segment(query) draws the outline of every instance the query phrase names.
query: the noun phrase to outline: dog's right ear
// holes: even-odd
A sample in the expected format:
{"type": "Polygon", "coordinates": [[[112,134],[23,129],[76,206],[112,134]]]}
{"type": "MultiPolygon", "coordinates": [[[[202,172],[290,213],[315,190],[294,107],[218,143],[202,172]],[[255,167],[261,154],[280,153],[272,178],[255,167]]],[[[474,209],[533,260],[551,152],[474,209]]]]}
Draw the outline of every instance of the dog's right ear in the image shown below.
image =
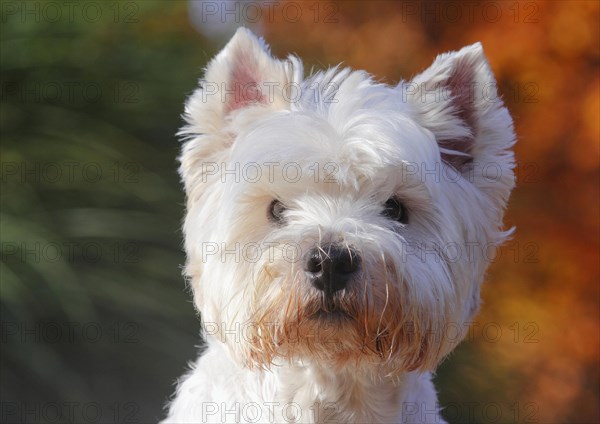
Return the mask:
{"type": "Polygon", "coordinates": [[[281,61],[272,57],[268,47],[262,39],[257,37],[249,30],[243,27],[238,29],[233,37],[220,53],[210,61],[206,69],[204,78],[200,80],[200,86],[188,100],[185,109],[185,118],[188,124],[179,134],[187,136],[216,133],[222,130],[233,113],[240,110],[258,106],[273,109],[282,109],[288,107],[284,90],[289,89],[294,79],[295,60],[281,61]]]}

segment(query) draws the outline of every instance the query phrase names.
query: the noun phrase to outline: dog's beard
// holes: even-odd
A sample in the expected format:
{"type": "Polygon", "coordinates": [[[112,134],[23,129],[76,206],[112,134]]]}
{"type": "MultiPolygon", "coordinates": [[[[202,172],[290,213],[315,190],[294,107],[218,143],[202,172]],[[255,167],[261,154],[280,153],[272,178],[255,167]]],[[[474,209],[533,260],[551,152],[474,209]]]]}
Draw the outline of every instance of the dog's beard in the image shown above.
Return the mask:
{"type": "Polygon", "coordinates": [[[329,295],[312,287],[299,266],[282,266],[279,270],[276,262],[260,266],[255,276],[256,287],[246,334],[247,352],[246,362],[250,366],[267,367],[282,360],[292,362],[303,360],[315,361],[336,367],[351,366],[367,369],[377,369],[377,374],[393,375],[418,369],[433,369],[439,360],[441,347],[435,329],[445,315],[440,311],[424,310],[415,303],[415,296],[408,293],[397,269],[383,257],[365,267],[349,287],[329,295]]]}

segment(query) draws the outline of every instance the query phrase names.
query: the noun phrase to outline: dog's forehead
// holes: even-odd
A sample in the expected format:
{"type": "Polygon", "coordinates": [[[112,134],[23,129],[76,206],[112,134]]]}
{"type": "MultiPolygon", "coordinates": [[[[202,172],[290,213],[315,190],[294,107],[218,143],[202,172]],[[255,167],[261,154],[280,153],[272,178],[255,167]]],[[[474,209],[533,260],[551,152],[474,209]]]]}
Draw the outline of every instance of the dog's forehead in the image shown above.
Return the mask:
{"type": "Polygon", "coordinates": [[[308,171],[313,179],[330,177],[335,173],[338,177],[343,176],[355,181],[361,179],[372,179],[383,173],[387,174],[408,164],[432,164],[439,160],[439,151],[432,135],[407,116],[397,111],[377,110],[359,110],[349,114],[343,119],[338,115],[312,110],[288,110],[270,114],[254,121],[249,127],[240,131],[232,147],[230,160],[245,170],[255,166],[273,169],[279,168],[288,174],[293,174],[299,170],[308,171]]]}

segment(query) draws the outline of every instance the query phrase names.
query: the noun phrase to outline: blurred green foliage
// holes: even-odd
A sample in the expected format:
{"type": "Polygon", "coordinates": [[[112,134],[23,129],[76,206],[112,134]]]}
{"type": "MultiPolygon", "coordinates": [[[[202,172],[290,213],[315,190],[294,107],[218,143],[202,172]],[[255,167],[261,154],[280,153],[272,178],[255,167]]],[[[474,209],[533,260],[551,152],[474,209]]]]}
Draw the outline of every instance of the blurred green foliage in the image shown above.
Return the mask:
{"type": "Polygon", "coordinates": [[[0,396],[3,403],[3,423],[20,417],[27,422],[53,421],[52,403],[58,404],[64,420],[72,410],[74,423],[84,421],[83,408],[98,405],[101,422],[156,422],[178,376],[182,374],[186,362],[194,357],[200,328],[179,268],[184,262],[180,230],[184,200],[176,170],[179,141],[175,138],[185,97],[193,89],[206,57],[206,43],[188,27],[185,1],[166,5],[161,2],[97,3],[102,15],[100,20],[76,7],[71,17],[63,4],[58,2],[61,17],[55,21],[45,2],[2,2],[1,49],[1,94],[0,117],[2,169],[1,232],[2,241],[1,288],[2,347],[0,396]],[[28,15],[12,7],[26,7],[28,15]]]}

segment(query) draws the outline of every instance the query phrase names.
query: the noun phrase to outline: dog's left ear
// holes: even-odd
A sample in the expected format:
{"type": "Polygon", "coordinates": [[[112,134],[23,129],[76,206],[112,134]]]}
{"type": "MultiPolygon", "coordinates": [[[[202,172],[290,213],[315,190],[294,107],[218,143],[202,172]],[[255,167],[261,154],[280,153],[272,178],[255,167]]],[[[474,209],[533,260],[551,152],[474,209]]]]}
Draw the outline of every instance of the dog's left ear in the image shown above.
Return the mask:
{"type": "Polygon", "coordinates": [[[479,42],[455,52],[451,52],[438,56],[431,66],[402,87],[412,107],[415,119],[424,127],[430,130],[435,137],[439,147],[442,160],[461,172],[472,172],[474,183],[498,200],[499,205],[507,200],[508,195],[514,184],[513,166],[514,158],[511,148],[515,141],[512,120],[498,93],[495,79],[479,42]],[[494,172],[494,179],[480,173],[485,168],[489,172],[494,172]]]}
{"type": "Polygon", "coordinates": [[[241,27],[218,55],[209,62],[204,76],[200,81],[200,86],[188,100],[185,109],[185,116],[188,126],[182,131],[183,135],[190,134],[195,135],[216,133],[222,130],[231,114],[237,111],[251,107],[258,106],[274,109],[286,108],[288,104],[284,91],[290,87],[294,77],[295,66],[299,66],[298,61],[292,59],[284,61],[273,58],[266,43],[246,28],[241,27]]]}

